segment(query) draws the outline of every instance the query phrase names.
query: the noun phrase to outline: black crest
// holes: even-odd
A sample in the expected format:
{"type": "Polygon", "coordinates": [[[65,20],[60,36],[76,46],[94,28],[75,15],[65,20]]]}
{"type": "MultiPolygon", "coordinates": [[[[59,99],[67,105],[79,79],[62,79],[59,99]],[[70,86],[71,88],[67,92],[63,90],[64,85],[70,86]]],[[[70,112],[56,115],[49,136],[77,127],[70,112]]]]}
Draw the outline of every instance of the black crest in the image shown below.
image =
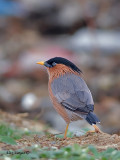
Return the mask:
{"type": "Polygon", "coordinates": [[[60,57],[54,57],[56,58],[52,58],[47,61],[46,62],[50,65],[55,64],[53,63],[59,64],[63,64],[69,67],[73,70],[79,73],[82,72],[77,66],[70,61],[64,58],[60,57]]]}

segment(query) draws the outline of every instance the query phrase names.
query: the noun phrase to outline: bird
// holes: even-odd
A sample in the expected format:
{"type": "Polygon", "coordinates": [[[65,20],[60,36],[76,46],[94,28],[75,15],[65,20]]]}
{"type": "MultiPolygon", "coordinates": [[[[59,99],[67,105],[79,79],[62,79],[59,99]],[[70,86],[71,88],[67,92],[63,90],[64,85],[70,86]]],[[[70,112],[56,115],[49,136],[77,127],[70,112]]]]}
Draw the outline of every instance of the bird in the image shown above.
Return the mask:
{"type": "Polygon", "coordinates": [[[61,57],[55,57],[45,61],[41,61],[37,62],[37,64],[44,65],[47,69],[47,70],[49,77],[48,87],[49,95],[55,109],[62,117],[65,121],[67,125],[65,130],[64,137],[65,138],[67,137],[67,133],[69,125],[71,122],[76,121],[82,119],[86,120],[88,123],[94,127],[94,131],[90,131],[93,132],[97,132],[101,133],[102,132],[98,127],[96,124],[101,122],[97,116],[93,111],[94,111],[94,104],[93,100],[92,95],[86,83],[83,78],[82,73],[82,71],[73,63],[69,60],[65,58],[61,57]]]}

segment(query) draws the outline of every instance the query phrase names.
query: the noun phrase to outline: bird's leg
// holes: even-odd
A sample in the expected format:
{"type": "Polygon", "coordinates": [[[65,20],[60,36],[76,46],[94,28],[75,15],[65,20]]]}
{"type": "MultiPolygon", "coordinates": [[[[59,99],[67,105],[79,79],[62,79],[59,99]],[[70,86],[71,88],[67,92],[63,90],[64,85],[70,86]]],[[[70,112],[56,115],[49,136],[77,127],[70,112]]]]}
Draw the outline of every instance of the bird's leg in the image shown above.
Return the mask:
{"type": "Polygon", "coordinates": [[[91,130],[86,133],[104,133],[96,126],[98,125],[92,124],[92,126],[93,126],[95,130],[91,130]]]}
{"type": "Polygon", "coordinates": [[[104,133],[97,127],[98,126],[94,124],[92,125],[94,128],[96,133],[104,133]]]}
{"type": "Polygon", "coordinates": [[[70,124],[67,124],[64,135],[64,138],[66,138],[67,133],[69,125],[70,124]]]}

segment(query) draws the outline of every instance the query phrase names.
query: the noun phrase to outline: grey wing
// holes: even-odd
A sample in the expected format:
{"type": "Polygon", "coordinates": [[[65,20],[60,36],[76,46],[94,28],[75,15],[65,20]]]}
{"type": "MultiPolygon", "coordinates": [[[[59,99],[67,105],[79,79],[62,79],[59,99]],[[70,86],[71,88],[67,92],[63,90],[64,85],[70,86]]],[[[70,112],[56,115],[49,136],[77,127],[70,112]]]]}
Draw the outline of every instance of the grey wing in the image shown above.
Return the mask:
{"type": "Polygon", "coordinates": [[[89,112],[94,110],[94,105],[91,93],[84,80],[79,76],[72,74],[68,74],[63,76],[62,76],[54,80],[51,84],[52,91],[54,95],[58,101],[63,106],[67,109],[71,111],[75,112],[77,111],[85,114],[89,113],[89,112]]]}

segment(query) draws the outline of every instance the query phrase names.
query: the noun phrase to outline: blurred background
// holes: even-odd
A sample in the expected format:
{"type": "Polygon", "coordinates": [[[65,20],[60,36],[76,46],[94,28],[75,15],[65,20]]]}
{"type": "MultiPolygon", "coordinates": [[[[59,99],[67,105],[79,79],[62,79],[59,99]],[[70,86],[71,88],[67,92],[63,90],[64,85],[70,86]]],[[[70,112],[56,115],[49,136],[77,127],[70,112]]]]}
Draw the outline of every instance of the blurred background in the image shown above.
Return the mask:
{"type": "MultiPolygon", "coordinates": [[[[93,95],[95,103],[95,111],[101,120],[101,128],[104,132],[111,133],[120,133],[120,1],[118,0],[64,0],[0,0],[0,108],[4,111],[12,113],[22,113],[26,112],[29,113],[28,118],[44,122],[55,129],[60,131],[64,131],[65,123],[61,117],[55,112],[49,99],[47,86],[48,80],[46,69],[41,66],[36,64],[37,61],[44,60],[57,56],[65,57],[75,63],[83,71],[84,77],[93,95]]],[[[70,125],[70,130],[76,132],[85,127],[91,128],[85,121],[78,121],[70,125]]]]}

